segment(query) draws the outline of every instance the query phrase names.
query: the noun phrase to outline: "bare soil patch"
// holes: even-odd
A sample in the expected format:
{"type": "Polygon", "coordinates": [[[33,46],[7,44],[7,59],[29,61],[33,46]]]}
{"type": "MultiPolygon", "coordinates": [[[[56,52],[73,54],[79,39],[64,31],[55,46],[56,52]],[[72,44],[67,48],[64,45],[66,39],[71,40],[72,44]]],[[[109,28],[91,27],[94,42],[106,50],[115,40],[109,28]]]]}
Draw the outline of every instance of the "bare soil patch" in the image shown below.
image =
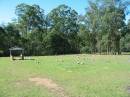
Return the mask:
{"type": "Polygon", "coordinates": [[[126,89],[128,93],[129,95],[130,93],[130,87],[129,85],[126,89]]]}
{"type": "Polygon", "coordinates": [[[34,78],[29,78],[29,81],[33,82],[38,86],[43,86],[49,89],[49,90],[57,95],[59,96],[57,97],[68,97],[70,96],[66,96],[66,95],[63,88],[61,87],[53,81],[52,80],[47,78],[33,77],[34,78]]]}

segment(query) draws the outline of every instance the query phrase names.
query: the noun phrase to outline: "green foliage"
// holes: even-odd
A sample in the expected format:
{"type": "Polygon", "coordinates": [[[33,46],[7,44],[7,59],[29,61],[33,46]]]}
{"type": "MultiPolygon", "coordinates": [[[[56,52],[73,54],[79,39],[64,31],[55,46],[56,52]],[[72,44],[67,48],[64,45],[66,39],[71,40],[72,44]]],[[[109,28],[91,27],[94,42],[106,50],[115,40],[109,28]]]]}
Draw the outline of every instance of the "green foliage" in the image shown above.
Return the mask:
{"type": "Polygon", "coordinates": [[[123,52],[130,52],[130,34],[126,34],[126,36],[125,37],[121,39],[121,48],[123,52]]]}
{"type": "Polygon", "coordinates": [[[121,51],[129,51],[129,43],[130,41],[128,35],[129,37],[130,29],[130,20],[126,25],[125,21],[125,17],[127,13],[128,1],[118,0],[92,0],[94,1],[89,1],[89,5],[86,11],[86,14],[82,16],[83,15],[78,15],[78,14],[75,10],[70,7],[66,5],[60,5],[52,10],[49,14],[45,15],[43,9],[39,7],[41,6],[35,4],[31,5],[23,3],[16,6],[16,8],[15,12],[17,16],[17,19],[13,22],[6,25],[2,27],[0,27],[0,48],[4,53],[4,55],[9,55],[8,49],[11,47],[15,46],[19,46],[24,48],[25,50],[25,54],[28,55],[39,55],[54,54],[87,53],[96,53],[117,54],[121,54],[121,51]]]}
{"type": "Polygon", "coordinates": [[[53,55],[58,54],[64,54],[71,53],[71,49],[70,51],[71,47],[67,39],[66,39],[58,33],[57,33],[53,31],[54,32],[51,32],[47,35],[46,40],[46,53],[49,54],[55,54],[53,55]]]}
{"type": "Polygon", "coordinates": [[[42,29],[46,27],[46,24],[44,16],[44,10],[39,7],[39,5],[34,5],[36,4],[32,5],[28,5],[23,3],[21,4],[20,4],[16,7],[16,11],[15,12],[18,17],[18,26],[20,30],[21,30],[24,37],[27,37],[28,33],[31,32],[31,31],[37,29],[35,28],[42,29]]]}
{"type": "Polygon", "coordinates": [[[76,53],[79,52],[78,44],[79,44],[77,33],[79,28],[77,21],[78,21],[78,13],[76,11],[69,7],[65,5],[61,5],[51,11],[48,16],[50,20],[50,30],[55,30],[60,33],[65,35],[61,36],[65,38],[66,38],[71,46],[70,50],[71,50],[72,53],[76,53]]]}
{"type": "Polygon", "coordinates": [[[4,48],[5,44],[4,46],[5,42],[5,38],[6,34],[4,28],[2,27],[0,27],[0,48],[4,48]]]}
{"type": "Polygon", "coordinates": [[[21,39],[20,33],[15,24],[11,23],[13,24],[9,24],[5,27],[6,35],[7,33],[6,40],[7,47],[11,47],[17,45],[19,45],[20,37],[21,39]]]}
{"type": "Polygon", "coordinates": [[[21,38],[20,33],[15,24],[11,23],[7,24],[9,25],[3,27],[2,29],[1,27],[0,36],[1,41],[0,39],[1,43],[1,47],[0,48],[3,49],[4,55],[9,55],[9,51],[8,53],[9,48],[17,45],[19,46],[20,44],[21,38]]]}
{"type": "MultiPolygon", "coordinates": [[[[104,2],[99,0],[96,2],[89,2],[89,8],[87,10],[86,15],[84,21],[86,22],[84,22],[87,27],[87,31],[89,34],[90,38],[87,39],[89,39],[90,47],[92,53],[98,52],[100,53],[105,52],[114,54],[118,53],[119,54],[121,53],[120,46],[120,39],[128,32],[126,28],[127,28],[124,21],[125,19],[125,14],[126,8],[127,6],[125,2],[121,2],[121,0],[117,1],[111,1],[107,2],[104,0],[104,2]]],[[[88,45],[86,44],[84,47],[85,47],[88,45]]],[[[87,35],[86,38],[88,37],[87,35]]]]}

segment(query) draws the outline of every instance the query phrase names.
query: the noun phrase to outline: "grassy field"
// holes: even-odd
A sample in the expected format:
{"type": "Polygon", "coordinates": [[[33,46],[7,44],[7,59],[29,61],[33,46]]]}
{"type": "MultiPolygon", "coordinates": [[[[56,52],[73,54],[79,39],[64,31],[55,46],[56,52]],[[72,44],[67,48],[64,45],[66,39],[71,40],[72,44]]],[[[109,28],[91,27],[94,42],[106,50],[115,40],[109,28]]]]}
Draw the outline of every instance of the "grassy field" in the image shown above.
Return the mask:
{"type": "Polygon", "coordinates": [[[49,56],[37,57],[33,57],[32,56],[30,60],[18,60],[12,61],[8,58],[0,58],[0,97],[130,97],[130,56],[128,55],[115,56],[109,55],[108,56],[104,55],[66,55],[64,56],[49,56]]]}

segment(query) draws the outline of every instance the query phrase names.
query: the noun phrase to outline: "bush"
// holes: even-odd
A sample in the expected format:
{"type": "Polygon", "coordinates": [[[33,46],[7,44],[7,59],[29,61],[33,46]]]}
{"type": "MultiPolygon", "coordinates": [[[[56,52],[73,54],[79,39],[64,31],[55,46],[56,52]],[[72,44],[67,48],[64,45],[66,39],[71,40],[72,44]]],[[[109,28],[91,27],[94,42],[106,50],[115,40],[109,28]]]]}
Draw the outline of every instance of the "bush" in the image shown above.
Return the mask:
{"type": "Polygon", "coordinates": [[[82,53],[91,53],[90,49],[88,48],[90,47],[84,46],[86,47],[82,47],[80,51],[82,53]]]}

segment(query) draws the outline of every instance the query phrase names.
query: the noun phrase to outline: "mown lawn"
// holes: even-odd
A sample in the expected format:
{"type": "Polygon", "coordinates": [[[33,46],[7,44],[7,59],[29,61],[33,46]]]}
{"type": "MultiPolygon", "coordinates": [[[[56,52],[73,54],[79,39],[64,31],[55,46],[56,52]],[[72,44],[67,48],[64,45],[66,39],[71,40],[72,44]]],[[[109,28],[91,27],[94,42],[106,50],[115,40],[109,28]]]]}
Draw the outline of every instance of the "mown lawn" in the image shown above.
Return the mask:
{"type": "Polygon", "coordinates": [[[130,97],[130,56],[128,55],[113,56],[111,55],[67,55],[63,56],[50,56],[36,57],[32,57],[30,58],[35,60],[18,60],[12,61],[8,58],[4,57],[0,58],[0,97],[59,97],[61,96],[57,93],[58,91],[53,90],[43,85],[38,85],[34,82],[29,81],[29,78],[39,77],[40,78],[45,78],[50,79],[59,86],[63,88],[63,92],[66,96],[64,97],[130,97]]]}

